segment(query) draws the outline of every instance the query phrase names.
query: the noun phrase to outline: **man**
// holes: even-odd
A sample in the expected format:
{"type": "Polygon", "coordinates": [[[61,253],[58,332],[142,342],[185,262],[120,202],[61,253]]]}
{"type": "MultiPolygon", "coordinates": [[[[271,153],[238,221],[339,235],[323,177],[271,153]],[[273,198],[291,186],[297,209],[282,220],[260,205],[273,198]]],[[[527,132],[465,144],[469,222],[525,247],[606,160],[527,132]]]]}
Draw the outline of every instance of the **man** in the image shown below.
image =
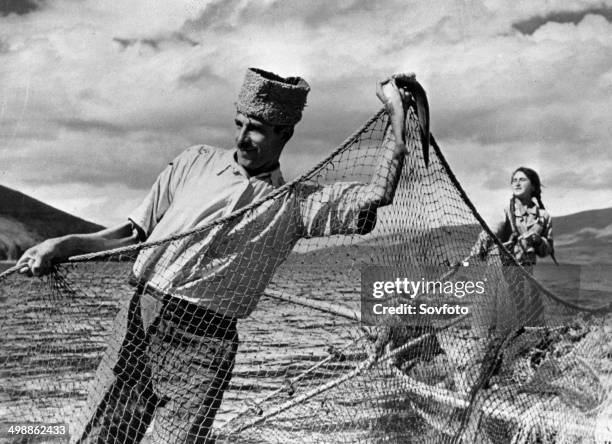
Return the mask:
{"type": "Polygon", "coordinates": [[[402,169],[405,151],[403,121],[405,114],[402,85],[415,81],[411,76],[398,76],[380,84],[378,94],[391,117],[393,132],[370,183],[340,183],[324,186],[298,184],[235,217],[216,223],[220,219],[276,192],[284,183],[279,167],[279,158],[302,114],[310,87],[299,77],[285,78],[253,67],[247,72],[237,103],[236,126],[236,150],[227,151],[203,145],[189,148],[181,154],[160,174],[146,199],[129,217],[127,223],[92,234],[67,236],[48,240],[26,251],[18,264],[23,266],[23,272],[38,275],[48,273],[54,264],[74,255],[122,247],[143,241],[160,243],[141,250],[133,268],[133,280],[138,287],[126,315],[126,332],[120,348],[108,350],[100,366],[82,429],[76,435],[80,442],[139,442],[154,417],[153,441],[167,443],[208,441],[215,416],[231,377],[238,343],[236,321],[252,312],[277,267],[284,261],[299,238],[337,234],[365,234],[374,227],[377,207],[391,203],[402,169]],[[192,231],[192,233],[170,242],[162,242],[166,237],[192,231]]]}

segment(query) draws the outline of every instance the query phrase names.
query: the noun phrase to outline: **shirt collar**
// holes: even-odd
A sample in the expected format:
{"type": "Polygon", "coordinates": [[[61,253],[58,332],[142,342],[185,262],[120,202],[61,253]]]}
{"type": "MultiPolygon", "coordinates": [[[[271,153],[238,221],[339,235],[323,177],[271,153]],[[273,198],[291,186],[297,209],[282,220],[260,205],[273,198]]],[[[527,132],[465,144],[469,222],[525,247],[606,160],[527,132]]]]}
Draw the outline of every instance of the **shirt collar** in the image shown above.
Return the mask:
{"type": "Polygon", "coordinates": [[[270,171],[261,173],[255,176],[249,176],[245,169],[235,160],[235,150],[227,150],[227,152],[223,154],[219,167],[216,173],[218,176],[229,169],[231,169],[234,174],[239,174],[246,178],[251,178],[266,181],[274,187],[277,188],[285,184],[285,181],[280,170],[280,166],[270,171]]]}
{"type": "Polygon", "coordinates": [[[529,213],[530,214],[537,215],[538,213],[538,208],[534,201],[530,201],[528,205],[528,206],[523,205],[518,199],[515,199],[515,215],[518,216],[522,216],[529,213]]]}

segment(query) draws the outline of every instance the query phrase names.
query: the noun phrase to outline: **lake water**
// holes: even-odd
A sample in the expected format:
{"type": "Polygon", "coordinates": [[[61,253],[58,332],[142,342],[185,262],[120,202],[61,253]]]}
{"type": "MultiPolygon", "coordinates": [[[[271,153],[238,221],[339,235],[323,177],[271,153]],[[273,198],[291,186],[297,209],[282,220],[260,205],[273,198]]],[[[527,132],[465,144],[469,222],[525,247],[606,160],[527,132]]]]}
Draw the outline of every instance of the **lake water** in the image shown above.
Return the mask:
{"type": "MultiPolygon", "coordinates": [[[[87,387],[108,341],[114,317],[121,305],[128,301],[133,291],[126,279],[130,264],[116,262],[103,264],[80,264],[69,272],[69,281],[73,283],[72,294],[51,279],[41,280],[13,276],[0,285],[0,378],[3,383],[0,401],[0,417],[2,421],[35,419],[46,422],[71,421],[86,402],[87,387]]],[[[290,387],[299,395],[351,371],[364,361],[372,345],[364,336],[364,331],[354,321],[264,296],[251,317],[239,322],[241,343],[233,378],[215,425],[222,428],[237,412],[250,409],[244,418],[254,418],[253,403],[287,386],[287,381],[332,356],[336,357],[290,387]]],[[[424,433],[424,423],[408,408],[400,408],[407,400],[388,371],[378,368],[327,391],[243,435],[243,442],[260,442],[265,435],[272,443],[296,439],[334,443],[332,437],[348,439],[364,436],[402,435],[408,441],[424,433]],[[381,415],[381,406],[389,410],[381,415]],[[380,424],[380,418],[386,418],[386,424],[380,424]]],[[[279,271],[273,289],[291,294],[300,294],[316,300],[331,301],[359,310],[359,274],[354,262],[338,267],[340,254],[317,261],[304,255],[294,255],[279,271]],[[340,274],[333,269],[352,270],[340,274]]],[[[591,266],[589,279],[580,269],[579,302],[598,305],[610,301],[610,274],[596,272],[591,266]]],[[[536,269],[536,275],[545,285],[566,296],[576,298],[576,272],[572,267],[563,270],[541,267],[536,269]]],[[[259,406],[266,410],[293,399],[288,390],[283,390],[259,406]]]]}

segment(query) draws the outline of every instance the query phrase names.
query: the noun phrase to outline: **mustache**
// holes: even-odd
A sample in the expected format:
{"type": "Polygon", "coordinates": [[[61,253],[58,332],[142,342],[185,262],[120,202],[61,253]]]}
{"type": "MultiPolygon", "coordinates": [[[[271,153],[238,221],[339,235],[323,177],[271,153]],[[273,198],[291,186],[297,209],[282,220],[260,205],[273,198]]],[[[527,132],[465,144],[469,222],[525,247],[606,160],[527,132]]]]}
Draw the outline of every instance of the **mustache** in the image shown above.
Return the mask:
{"type": "Polygon", "coordinates": [[[242,141],[237,144],[237,147],[242,150],[244,150],[255,149],[256,147],[252,144],[248,142],[242,141]]]}

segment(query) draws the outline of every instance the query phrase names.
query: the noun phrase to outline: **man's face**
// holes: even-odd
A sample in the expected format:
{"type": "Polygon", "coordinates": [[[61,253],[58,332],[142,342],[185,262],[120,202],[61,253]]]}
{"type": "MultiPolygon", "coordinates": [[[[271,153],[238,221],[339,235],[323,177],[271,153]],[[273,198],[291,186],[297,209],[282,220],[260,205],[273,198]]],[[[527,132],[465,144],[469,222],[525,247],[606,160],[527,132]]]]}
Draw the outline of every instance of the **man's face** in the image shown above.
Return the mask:
{"type": "Polygon", "coordinates": [[[276,132],[274,126],[265,123],[256,119],[248,117],[238,112],[235,119],[236,132],[237,162],[247,170],[260,170],[264,171],[268,168],[272,168],[277,164],[283,148],[287,140],[285,133],[282,131],[276,132]]]}

